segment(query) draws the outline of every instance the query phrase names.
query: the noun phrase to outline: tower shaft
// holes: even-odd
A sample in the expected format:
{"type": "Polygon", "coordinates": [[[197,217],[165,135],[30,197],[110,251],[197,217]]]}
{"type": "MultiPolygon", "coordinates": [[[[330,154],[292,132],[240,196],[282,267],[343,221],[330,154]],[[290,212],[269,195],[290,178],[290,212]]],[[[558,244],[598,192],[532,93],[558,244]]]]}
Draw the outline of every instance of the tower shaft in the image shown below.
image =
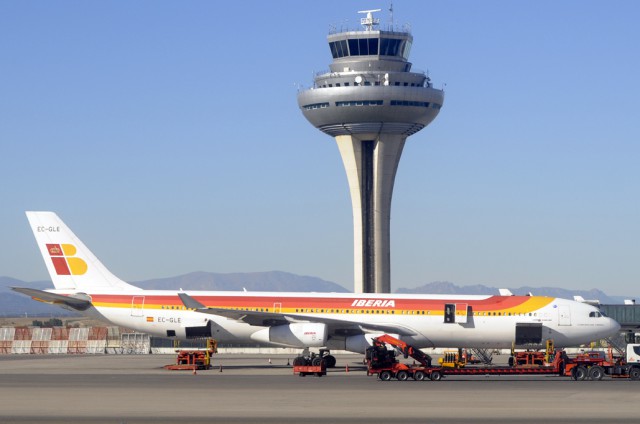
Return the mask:
{"type": "Polygon", "coordinates": [[[354,292],[371,293],[390,293],[390,216],[393,187],[398,164],[406,138],[400,135],[391,135],[385,134],[369,140],[352,135],[341,135],[335,137],[344,165],[349,185],[353,212],[354,242],[354,292]]]}

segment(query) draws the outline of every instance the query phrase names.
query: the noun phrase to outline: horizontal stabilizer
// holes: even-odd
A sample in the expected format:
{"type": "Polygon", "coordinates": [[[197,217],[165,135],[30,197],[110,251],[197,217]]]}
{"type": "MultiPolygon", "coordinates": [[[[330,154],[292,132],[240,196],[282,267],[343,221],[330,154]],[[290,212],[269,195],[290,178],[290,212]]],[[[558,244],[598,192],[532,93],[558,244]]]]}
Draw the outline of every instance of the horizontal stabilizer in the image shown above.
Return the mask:
{"type": "Polygon", "coordinates": [[[84,311],[91,307],[91,301],[89,296],[80,294],[72,295],[62,295],[36,289],[16,287],[10,287],[13,290],[31,297],[35,300],[45,303],[61,306],[66,306],[78,311],[84,311]],[[85,299],[78,296],[86,297],[85,299]]]}

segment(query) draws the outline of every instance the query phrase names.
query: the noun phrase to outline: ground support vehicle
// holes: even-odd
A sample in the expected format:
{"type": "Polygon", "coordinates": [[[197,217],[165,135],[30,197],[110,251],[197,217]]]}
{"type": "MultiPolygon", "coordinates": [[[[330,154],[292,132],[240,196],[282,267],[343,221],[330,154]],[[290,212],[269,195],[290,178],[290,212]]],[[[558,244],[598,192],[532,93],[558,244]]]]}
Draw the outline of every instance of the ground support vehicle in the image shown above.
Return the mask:
{"type": "Polygon", "coordinates": [[[443,361],[440,366],[431,366],[431,357],[391,336],[385,335],[374,340],[374,345],[365,352],[368,368],[368,375],[378,375],[379,379],[387,381],[395,378],[402,381],[412,378],[416,380],[430,379],[436,382],[448,375],[553,375],[570,377],[577,381],[586,380],[599,381],[606,375],[619,378],[629,378],[633,380],[640,380],[640,344],[627,344],[625,357],[614,357],[610,350],[608,357],[602,352],[588,352],[569,357],[562,349],[544,353],[530,351],[514,353],[507,366],[469,366],[455,358],[448,361],[443,361]],[[399,362],[393,351],[386,350],[387,343],[399,351],[417,360],[421,365],[407,365],[399,362]]]}
{"type": "Polygon", "coordinates": [[[294,365],[293,370],[294,374],[298,374],[300,377],[304,377],[308,375],[314,375],[320,377],[326,374],[326,367],[323,361],[318,365],[294,365]]]}
{"type": "MultiPolygon", "coordinates": [[[[420,362],[420,365],[407,365],[399,362],[395,357],[394,352],[388,351],[379,339],[367,352],[368,375],[378,375],[379,379],[387,381],[395,378],[402,381],[412,378],[419,381],[427,379],[438,381],[449,375],[562,375],[564,371],[563,364],[563,356],[558,352],[552,363],[543,366],[537,365],[491,366],[452,366],[448,365],[432,366],[430,361],[419,361],[420,356],[409,349],[410,355],[420,362]]],[[[385,341],[395,347],[397,343],[385,337],[385,341]]]]}
{"type": "Polygon", "coordinates": [[[178,353],[175,364],[167,365],[163,368],[170,370],[205,370],[211,368],[211,359],[214,354],[217,353],[217,342],[210,338],[207,342],[207,348],[203,350],[202,349],[192,350],[178,350],[177,353],[178,353]]]}
{"type": "Polygon", "coordinates": [[[327,355],[327,351],[321,350],[319,355],[311,353],[307,350],[301,355],[293,359],[293,370],[294,374],[297,374],[302,377],[309,375],[315,375],[319,377],[326,375],[326,368],[335,366],[335,359],[332,355],[327,355]]]}
{"type": "Polygon", "coordinates": [[[323,361],[325,368],[334,368],[336,364],[336,360],[334,356],[329,353],[331,352],[327,349],[320,349],[319,354],[314,353],[309,351],[309,349],[305,349],[302,354],[293,359],[293,366],[311,365],[315,366],[319,366],[323,361]]]}
{"type": "Polygon", "coordinates": [[[431,364],[432,360],[430,356],[408,344],[392,336],[386,334],[373,339],[373,346],[367,349],[366,354],[366,359],[368,366],[367,374],[372,375],[377,374],[380,379],[386,381],[395,378],[402,381],[412,378],[419,381],[423,380],[429,376],[428,370],[432,368],[431,364]],[[386,344],[393,346],[396,350],[403,354],[405,358],[411,357],[421,365],[409,366],[398,361],[395,356],[395,352],[387,350],[386,344]]]}
{"type": "Polygon", "coordinates": [[[640,380],[640,344],[627,344],[624,357],[618,356],[614,356],[611,349],[606,356],[604,352],[598,351],[587,352],[579,354],[574,357],[567,357],[565,361],[564,375],[569,376],[577,381],[586,380],[600,380],[606,375],[616,378],[629,378],[632,380],[640,380]]]}
{"type": "Polygon", "coordinates": [[[460,353],[450,354],[451,358],[440,362],[440,366],[431,366],[432,357],[389,335],[384,335],[375,339],[372,347],[367,349],[366,356],[368,367],[368,375],[378,375],[379,379],[386,381],[393,379],[404,380],[411,378],[415,380],[430,379],[437,382],[447,375],[563,375],[566,356],[560,350],[554,354],[551,363],[539,364],[540,355],[534,352],[526,352],[517,355],[515,360],[509,361],[514,365],[505,367],[495,366],[467,366],[460,353]],[[386,349],[387,343],[406,356],[414,358],[420,365],[407,365],[399,362],[393,352],[386,349]]]}

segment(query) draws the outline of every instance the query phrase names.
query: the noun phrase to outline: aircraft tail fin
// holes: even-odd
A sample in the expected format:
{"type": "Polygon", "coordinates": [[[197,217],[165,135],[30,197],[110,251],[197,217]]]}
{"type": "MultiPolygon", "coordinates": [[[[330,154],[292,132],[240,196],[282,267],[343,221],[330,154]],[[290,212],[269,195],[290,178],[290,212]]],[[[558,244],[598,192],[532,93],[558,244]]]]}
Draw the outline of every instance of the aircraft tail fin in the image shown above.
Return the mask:
{"type": "Polygon", "coordinates": [[[26,214],[53,283],[56,289],[67,289],[88,292],[104,290],[123,290],[127,291],[140,289],[121,280],[110,272],[68,227],[64,223],[54,212],[34,212],[30,211],[26,214]]]}

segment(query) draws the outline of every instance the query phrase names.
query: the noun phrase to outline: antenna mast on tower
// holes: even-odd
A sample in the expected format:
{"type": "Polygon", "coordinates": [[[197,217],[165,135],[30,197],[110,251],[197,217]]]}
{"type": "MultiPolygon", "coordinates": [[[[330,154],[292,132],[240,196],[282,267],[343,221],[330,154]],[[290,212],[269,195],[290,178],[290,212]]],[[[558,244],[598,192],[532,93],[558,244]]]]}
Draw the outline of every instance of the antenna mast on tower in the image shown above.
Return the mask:
{"type": "Polygon", "coordinates": [[[370,10],[358,11],[358,13],[367,14],[366,18],[361,18],[361,25],[363,25],[364,26],[366,31],[372,31],[374,27],[375,26],[379,25],[381,19],[377,18],[373,18],[373,17],[372,13],[381,11],[381,9],[376,9],[374,10],[370,10]]]}

